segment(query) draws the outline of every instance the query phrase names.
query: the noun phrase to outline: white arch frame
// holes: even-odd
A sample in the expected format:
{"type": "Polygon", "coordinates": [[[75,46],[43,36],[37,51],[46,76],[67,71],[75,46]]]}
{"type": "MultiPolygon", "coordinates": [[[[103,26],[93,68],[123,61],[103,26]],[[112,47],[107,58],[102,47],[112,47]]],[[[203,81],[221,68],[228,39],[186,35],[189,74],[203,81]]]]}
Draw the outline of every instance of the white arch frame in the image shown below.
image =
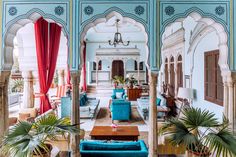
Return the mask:
{"type": "MultiPolygon", "coordinates": [[[[33,12],[26,18],[25,16],[20,19],[13,24],[8,27],[4,36],[4,43],[3,52],[5,52],[1,55],[3,56],[2,70],[7,71],[11,71],[13,63],[13,55],[14,43],[14,39],[19,29],[23,27],[27,24],[29,23],[33,23],[39,19],[39,18],[44,16],[37,12],[33,12]]],[[[46,20],[50,22],[54,22],[61,26],[64,34],[66,38],[68,39],[68,35],[69,34],[64,33],[66,32],[65,29],[62,24],[50,18],[46,18],[46,20]]],[[[67,39],[67,45],[68,47],[68,41],[67,39]]]]}
{"type": "Polygon", "coordinates": [[[133,24],[135,26],[139,27],[142,31],[144,33],[145,39],[146,59],[145,63],[147,68],[149,69],[149,63],[148,65],[149,56],[148,39],[148,34],[145,29],[144,25],[131,18],[122,16],[120,13],[113,11],[112,11],[103,18],[99,18],[92,22],[86,25],[83,30],[80,37],[80,68],[81,70],[83,63],[84,65],[83,56],[83,51],[85,47],[84,43],[85,39],[85,37],[87,33],[90,28],[94,27],[100,23],[102,23],[107,22],[107,21],[115,16],[122,21],[128,22],[133,24]]]}

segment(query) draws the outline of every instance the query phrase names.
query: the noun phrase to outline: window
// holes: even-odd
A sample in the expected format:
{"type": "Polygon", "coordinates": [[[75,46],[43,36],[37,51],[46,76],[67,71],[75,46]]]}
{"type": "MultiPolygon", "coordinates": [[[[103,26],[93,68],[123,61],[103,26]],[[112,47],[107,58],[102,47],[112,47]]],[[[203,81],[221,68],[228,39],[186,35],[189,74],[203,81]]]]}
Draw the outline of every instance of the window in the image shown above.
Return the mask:
{"type": "Polygon", "coordinates": [[[98,70],[102,70],[102,62],[101,59],[98,63],[98,70]]]}
{"type": "MultiPolygon", "coordinates": [[[[102,63],[101,59],[98,63],[98,70],[101,70],[102,68],[102,63]]],[[[97,66],[96,68],[96,62],[93,62],[93,70],[96,70],[97,66]]]]}
{"type": "Polygon", "coordinates": [[[177,67],[177,85],[178,89],[179,87],[183,87],[183,78],[182,63],[182,58],[181,54],[178,58],[177,67]]]}
{"type": "Polygon", "coordinates": [[[171,57],[170,62],[170,82],[169,89],[169,93],[171,96],[175,96],[175,78],[174,63],[174,57],[171,57]]]}
{"type": "Polygon", "coordinates": [[[96,62],[93,62],[93,70],[96,70],[96,62]]]}
{"type": "Polygon", "coordinates": [[[223,106],[223,82],[222,80],[220,68],[218,64],[219,56],[219,50],[213,50],[215,51],[206,52],[204,62],[205,60],[204,73],[204,80],[205,78],[204,84],[205,92],[204,90],[205,96],[205,100],[209,101],[216,104],[223,106]]]}
{"type": "MultiPolygon", "coordinates": [[[[143,70],[143,62],[140,62],[139,65],[139,70],[143,70]]],[[[135,69],[136,70],[138,70],[137,65],[137,61],[134,61],[135,69]]]]}

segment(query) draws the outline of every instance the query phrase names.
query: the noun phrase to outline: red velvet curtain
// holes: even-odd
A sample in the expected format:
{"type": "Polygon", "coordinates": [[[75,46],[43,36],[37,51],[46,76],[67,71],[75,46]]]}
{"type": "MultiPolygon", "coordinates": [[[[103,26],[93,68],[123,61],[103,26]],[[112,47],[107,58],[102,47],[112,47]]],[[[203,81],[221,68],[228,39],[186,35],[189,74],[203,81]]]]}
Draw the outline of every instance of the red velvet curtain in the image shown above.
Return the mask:
{"type": "Polygon", "coordinates": [[[87,90],[86,76],[86,42],[84,42],[83,58],[84,63],[83,66],[83,91],[86,92],[87,90]]]}
{"type": "MultiPolygon", "coordinates": [[[[66,76],[67,88],[68,86],[71,90],[71,85],[70,81],[71,79],[70,68],[69,64],[67,64],[67,78],[66,76]]],[[[69,52],[68,54],[69,50],[67,50],[67,63],[69,63],[68,60],[69,62],[69,52]]]]}
{"type": "Polygon", "coordinates": [[[51,107],[47,94],[51,84],[53,80],[56,64],[60,42],[61,28],[60,26],[54,23],[50,23],[50,25],[45,19],[41,18],[36,21],[36,22],[34,26],[35,28],[36,49],[36,50],[38,66],[39,79],[40,91],[40,112],[41,114],[51,109],[51,107]]]}

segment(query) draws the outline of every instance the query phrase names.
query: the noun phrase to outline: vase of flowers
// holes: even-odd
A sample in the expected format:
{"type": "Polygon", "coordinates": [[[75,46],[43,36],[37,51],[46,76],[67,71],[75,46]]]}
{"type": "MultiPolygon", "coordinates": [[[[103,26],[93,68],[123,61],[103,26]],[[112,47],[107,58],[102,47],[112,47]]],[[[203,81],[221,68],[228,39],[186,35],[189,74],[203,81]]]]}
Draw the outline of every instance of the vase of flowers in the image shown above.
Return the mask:
{"type": "Polygon", "coordinates": [[[125,81],[128,86],[128,87],[132,89],[135,84],[136,86],[138,81],[133,77],[135,76],[131,75],[129,76],[125,79],[125,81]]]}

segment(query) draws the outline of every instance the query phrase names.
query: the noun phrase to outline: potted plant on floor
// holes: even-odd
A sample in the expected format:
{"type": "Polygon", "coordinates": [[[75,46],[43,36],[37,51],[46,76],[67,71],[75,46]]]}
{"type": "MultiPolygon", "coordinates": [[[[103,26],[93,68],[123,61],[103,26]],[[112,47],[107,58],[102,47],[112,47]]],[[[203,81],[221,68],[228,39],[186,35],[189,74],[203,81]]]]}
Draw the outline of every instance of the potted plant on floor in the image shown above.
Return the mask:
{"type": "Polygon", "coordinates": [[[224,117],[222,122],[220,122],[215,118],[215,114],[208,111],[197,108],[192,108],[187,108],[183,110],[183,117],[179,118],[172,118],[167,121],[164,126],[160,129],[160,133],[168,135],[170,142],[175,145],[183,145],[185,146],[189,157],[208,157],[212,153],[214,157],[218,157],[222,156],[225,157],[236,156],[236,138],[229,129],[229,121],[224,117]]]}
{"type": "Polygon", "coordinates": [[[75,125],[70,125],[70,121],[69,118],[63,118],[59,119],[54,115],[47,115],[40,118],[40,119],[35,122],[30,123],[32,122],[23,121],[9,128],[8,132],[6,134],[3,139],[1,146],[1,152],[3,152],[6,156],[19,157],[29,157],[34,156],[49,157],[52,147],[49,143],[49,141],[56,140],[57,140],[59,134],[60,135],[64,137],[69,133],[77,134],[79,131],[75,125]]]}

